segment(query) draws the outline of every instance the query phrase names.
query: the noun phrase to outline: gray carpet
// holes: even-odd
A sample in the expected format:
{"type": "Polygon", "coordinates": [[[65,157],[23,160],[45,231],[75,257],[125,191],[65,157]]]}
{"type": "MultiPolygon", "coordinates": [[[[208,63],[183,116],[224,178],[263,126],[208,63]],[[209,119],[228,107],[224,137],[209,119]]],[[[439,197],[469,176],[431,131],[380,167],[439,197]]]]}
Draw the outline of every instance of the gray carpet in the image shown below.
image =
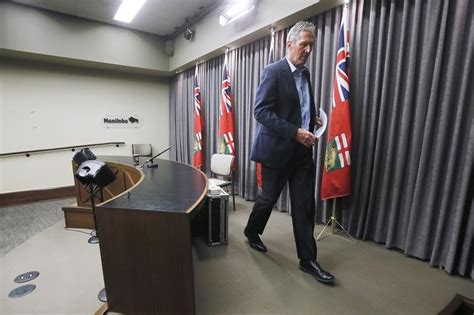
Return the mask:
{"type": "MultiPolygon", "coordinates": [[[[450,302],[456,293],[469,297],[474,297],[474,282],[466,278],[448,275],[445,271],[430,267],[427,262],[407,257],[397,251],[393,251],[371,242],[358,241],[354,243],[332,236],[318,242],[318,261],[337,277],[336,283],[332,286],[323,285],[299,270],[292,230],[291,219],[286,213],[273,212],[262,237],[269,250],[264,254],[251,250],[242,233],[253,204],[236,197],[237,211],[229,212],[229,245],[209,247],[199,237],[193,240],[193,262],[196,304],[196,314],[284,314],[321,315],[412,314],[423,315],[436,314],[450,302]]],[[[102,305],[97,299],[97,293],[104,286],[98,246],[86,243],[89,235],[64,230],[64,222],[59,222],[35,235],[0,259],[0,314],[92,314],[102,305]],[[31,270],[37,270],[42,274],[34,282],[37,286],[35,292],[21,299],[9,299],[6,294],[15,287],[13,280],[16,275],[31,270]]],[[[29,219],[35,213],[33,230],[40,230],[36,224],[48,217],[39,208],[52,213],[52,220],[63,220],[60,206],[71,202],[62,200],[7,209],[22,220],[22,210],[29,219]]],[[[19,225],[24,230],[29,229],[22,224],[4,222],[5,208],[1,208],[2,248],[6,247],[3,236],[20,230],[9,225],[19,225]]],[[[316,235],[323,227],[319,224],[315,230],[316,235]]],[[[30,236],[35,231],[27,231],[30,236]]]]}
{"type": "MultiPolygon", "coordinates": [[[[443,270],[432,268],[427,262],[407,257],[398,251],[387,250],[384,246],[358,240],[354,243],[333,235],[317,242],[318,250],[318,260],[321,265],[336,276],[336,283],[332,286],[323,285],[298,269],[298,262],[292,230],[291,218],[285,213],[273,211],[262,238],[268,248],[268,252],[264,254],[250,249],[243,233],[253,203],[236,198],[237,211],[229,211],[229,245],[225,246],[208,247],[203,241],[194,240],[194,277],[196,288],[196,300],[197,314],[348,314],[436,314],[458,293],[471,297],[474,296],[474,282],[468,279],[449,275],[443,270]]],[[[322,230],[323,224],[315,227],[315,236],[322,230]]]]}
{"type": "Polygon", "coordinates": [[[70,199],[64,199],[14,206],[4,207],[0,207],[0,257],[2,257],[16,247],[39,232],[47,228],[64,219],[63,213],[61,209],[63,206],[72,204],[76,199],[68,198],[70,199]]]}

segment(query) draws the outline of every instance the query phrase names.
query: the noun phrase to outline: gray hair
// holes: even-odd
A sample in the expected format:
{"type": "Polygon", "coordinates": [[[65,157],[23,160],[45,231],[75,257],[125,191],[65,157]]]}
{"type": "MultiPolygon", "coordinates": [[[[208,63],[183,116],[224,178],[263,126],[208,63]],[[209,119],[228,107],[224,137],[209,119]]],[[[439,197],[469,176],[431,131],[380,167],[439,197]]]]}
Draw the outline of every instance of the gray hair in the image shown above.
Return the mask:
{"type": "Polygon", "coordinates": [[[290,30],[287,35],[287,42],[289,41],[294,42],[297,40],[299,33],[304,31],[311,32],[315,37],[315,27],[313,23],[304,21],[300,21],[295,24],[290,30]]]}

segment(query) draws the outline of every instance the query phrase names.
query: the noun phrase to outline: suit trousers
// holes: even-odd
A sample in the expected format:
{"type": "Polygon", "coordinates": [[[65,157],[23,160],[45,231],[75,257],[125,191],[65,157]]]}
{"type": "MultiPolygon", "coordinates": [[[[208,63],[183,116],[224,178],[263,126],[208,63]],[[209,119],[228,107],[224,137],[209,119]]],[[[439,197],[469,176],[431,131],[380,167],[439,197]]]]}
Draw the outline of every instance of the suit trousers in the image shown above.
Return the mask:
{"type": "Polygon", "coordinates": [[[289,184],[291,203],[291,214],[294,236],[297,250],[298,258],[304,260],[316,260],[317,250],[314,234],[315,200],[314,196],[315,188],[315,165],[312,156],[312,148],[308,148],[298,142],[297,147],[289,161],[282,168],[271,168],[262,163],[262,189],[257,196],[245,230],[247,234],[253,235],[262,234],[264,230],[274,206],[285,184],[288,180],[289,184]]]}

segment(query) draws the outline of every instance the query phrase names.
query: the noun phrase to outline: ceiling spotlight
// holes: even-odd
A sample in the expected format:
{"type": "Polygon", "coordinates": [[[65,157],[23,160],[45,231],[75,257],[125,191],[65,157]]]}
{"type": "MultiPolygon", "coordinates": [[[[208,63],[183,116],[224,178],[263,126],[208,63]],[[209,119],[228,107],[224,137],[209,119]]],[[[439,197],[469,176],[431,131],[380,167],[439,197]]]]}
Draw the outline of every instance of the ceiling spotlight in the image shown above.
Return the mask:
{"type": "Polygon", "coordinates": [[[190,28],[189,24],[188,23],[185,27],[184,34],[184,38],[187,40],[191,40],[193,37],[195,33],[195,31],[190,28]]]}
{"type": "Polygon", "coordinates": [[[239,0],[232,5],[226,8],[226,9],[219,17],[219,25],[223,26],[227,25],[251,12],[255,7],[254,0],[239,0]]]}

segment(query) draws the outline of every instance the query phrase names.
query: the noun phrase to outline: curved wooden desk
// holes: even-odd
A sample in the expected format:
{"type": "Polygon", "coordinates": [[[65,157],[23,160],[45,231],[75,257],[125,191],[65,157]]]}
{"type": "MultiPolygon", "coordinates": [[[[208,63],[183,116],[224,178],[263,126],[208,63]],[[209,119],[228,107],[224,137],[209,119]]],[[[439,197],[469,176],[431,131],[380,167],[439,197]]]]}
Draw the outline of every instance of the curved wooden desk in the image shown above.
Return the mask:
{"type": "MultiPolygon", "coordinates": [[[[155,160],[159,167],[142,169],[143,175],[132,188],[96,206],[96,220],[107,300],[108,310],[121,313],[178,314],[193,314],[195,310],[191,239],[191,219],[204,201],[208,187],[207,175],[192,167],[181,163],[165,160],[155,160]]],[[[132,158],[126,157],[101,156],[99,159],[116,166],[132,164],[132,158]]]]}

